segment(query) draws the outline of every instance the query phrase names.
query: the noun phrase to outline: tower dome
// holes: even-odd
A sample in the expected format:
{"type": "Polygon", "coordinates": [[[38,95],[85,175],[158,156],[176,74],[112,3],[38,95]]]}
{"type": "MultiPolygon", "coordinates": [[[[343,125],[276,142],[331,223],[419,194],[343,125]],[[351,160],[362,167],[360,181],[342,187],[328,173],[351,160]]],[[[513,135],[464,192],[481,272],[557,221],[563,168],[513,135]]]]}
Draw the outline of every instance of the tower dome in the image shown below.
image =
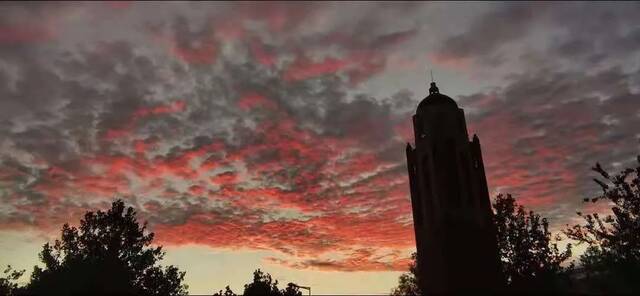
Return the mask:
{"type": "Polygon", "coordinates": [[[421,113],[425,110],[431,106],[448,106],[453,107],[457,109],[458,107],[457,103],[450,97],[440,93],[438,88],[435,82],[431,82],[431,85],[429,89],[429,95],[420,102],[417,108],[417,113],[421,113]]]}

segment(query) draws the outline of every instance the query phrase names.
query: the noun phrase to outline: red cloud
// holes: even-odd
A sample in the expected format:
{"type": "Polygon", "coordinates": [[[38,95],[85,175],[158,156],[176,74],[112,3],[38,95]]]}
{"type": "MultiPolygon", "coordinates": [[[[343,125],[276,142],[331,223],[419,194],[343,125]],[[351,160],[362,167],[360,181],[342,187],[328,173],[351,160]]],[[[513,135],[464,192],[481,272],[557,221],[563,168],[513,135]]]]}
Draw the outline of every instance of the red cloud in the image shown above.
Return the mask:
{"type": "Polygon", "coordinates": [[[237,102],[237,106],[241,109],[245,110],[249,110],[258,107],[264,107],[269,109],[273,109],[277,108],[276,103],[268,99],[264,96],[256,93],[247,93],[240,98],[237,102]]]}
{"type": "MultiPolygon", "coordinates": [[[[565,188],[563,195],[553,191],[561,184],[576,184],[576,174],[570,169],[565,166],[566,155],[570,155],[570,148],[551,144],[542,137],[536,137],[536,131],[517,123],[510,111],[496,113],[489,117],[470,123],[469,131],[477,130],[483,146],[483,156],[486,169],[489,188],[505,188],[501,191],[513,192],[516,197],[525,196],[519,200],[523,205],[535,207],[547,207],[557,202],[559,198],[579,193],[565,188]],[[522,138],[528,135],[532,135],[528,141],[526,149],[531,153],[523,153],[521,148],[515,147],[510,139],[522,138]]],[[[491,99],[486,99],[497,104],[501,103],[491,99]]],[[[484,104],[485,99],[480,99],[479,103],[484,104]]]]}
{"type": "Polygon", "coordinates": [[[134,130],[139,119],[151,116],[184,112],[186,108],[186,103],[182,100],[177,100],[168,104],[149,107],[142,107],[134,111],[131,117],[121,127],[109,129],[106,130],[103,135],[103,140],[110,141],[122,138],[128,138],[134,134],[134,130]]]}
{"type": "MultiPolygon", "coordinates": [[[[301,258],[335,252],[346,255],[347,259],[331,261],[333,269],[346,270],[378,270],[405,270],[406,260],[397,254],[384,258],[360,246],[371,246],[377,248],[410,248],[414,245],[407,186],[403,170],[394,169],[397,165],[381,158],[376,147],[361,147],[354,138],[323,135],[300,127],[300,123],[273,100],[257,92],[242,92],[236,106],[242,110],[267,109],[273,116],[263,120],[255,127],[251,145],[229,147],[221,142],[189,148],[174,148],[167,156],[149,152],[155,147],[162,152],[163,144],[140,140],[135,131],[145,120],[187,111],[186,101],[178,100],[167,104],[139,107],[120,125],[103,132],[102,138],[124,144],[126,153],[85,155],[77,161],[82,169],[68,171],[52,166],[32,191],[50,197],[51,203],[69,196],[91,196],[87,204],[95,206],[114,196],[136,196],[141,213],[149,218],[160,244],[204,244],[212,247],[266,249],[275,250],[301,258]],[[195,203],[202,199],[215,200],[214,204],[202,203],[189,210],[183,223],[153,218],[166,213],[166,209],[179,199],[175,196],[185,196],[195,203]]],[[[302,53],[284,71],[283,80],[294,81],[335,73],[343,74],[351,83],[358,83],[381,71],[387,62],[383,54],[345,44],[344,56],[312,60],[302,53]]],[[[230,41],[247,36],[241,16],[236,26],[215,26],[213,34],[194,43],[180,44],[174,39],[162,41],[176,57],[188,63],[203,64],[215,63],[219,41],[230,41]]],[[[256,9],[245,5],[243,16],[254,16],[274,32],[288,31],[308,15],[308,9],[301,6],[295,9],[267,6],[263,9],[256,9]]],[[[256,62],[275,68],[278,55],[265,46],[261,39],[253,39],[249,49],[256,62]]],[[[407,37],[393,35],[380,39],[380,45],[402,43],[407,37]]],[[[42,221],[57,221],[42,209],[28,209],[42,221]]],[[[300,261],[296,268],[317,268],[324,263],[300,261]]]]}
{"type": "Polygon", "coordinates": [[[261,64],[267,66],[271,66],[275,63],[277,56],[274,54],[266,50],[264,45],[261,41],[257,39],[253,39],[249,44],[252,53],[255,59],[261,64]]]}
{"type": "Polygon", "coordinates": [[[107,141],[111,141],[120,138],[124,138],[132,134],[131,127],[131,126],[120,129],[108,129],[105,133],[103,139],[107,141]]]}
{"type": "MultiPolygon", "coordinates": [[[[372,245],[391,248],[410,248],[413,244],[413,226],[398,217],[410,217],[410,205],[407,195],[407,183],[402,172],[376,173],[381,166],[387,165],[372,153],[347,153],[349,147],[353,147],[349,140],[316,137],[313,133],[298,129],[292,121],[285,119],[276,122],[263,122],[257,132],[257,138],[266,140],[258,144],[228,152],[226,157],[244,161],[262,151],[279,151],[280,158],[258,163],[247,162],[247,170],[259,181],[261,177],[273,178],[276,173],[296,168],[297,174],[281,180],[276,184],[290,185],[299,189],[294,191],[282,189],[262,182],[263,187],[251,188],[238,187],[234,181],[236,174],[229,172],[212,177],[213,185],[223,185],[219,191],[211,191],[210,196],[230,201],[237,210],[246,214],[220,220],[218,214],[211,213],[200,215],[181,225],[159,225],[156,229],[160,241],[172,244],[197,243],[230,248],[240,245],[250,248],[279,250],[284,253],[300,256],[309,256],[332,251],[345,252],[358,245],[372,245]],[[288,209],[298,210],[303,215],[316,213],[320,215],[304,221],[290,220],[255,224],[261,219],[251,214],[254,209],[265,211],[288,209]],[[330,182],[323,186],[318,185],[329,178],[344,180],[353,179],[355,183],[348,185],[330,182]],[[230,236],[234,239],[221,239],[230,236]]],[[[358,260],[336,263],[334,269],[347,270],[357,270],[356,262],[364,262],[360,270],[400,270],[406,267],[407,259],[397,258],[389,262],[363,256],[358,260]]],[[[297,264],[296,268],[317,268],[312,264],[297,264]]]]}
{"type": "Polygon", "coordinates": [[[315,62],[304,56],[298,56],[285,70],[283,77],[285,81],[293,81],[304,80],[328,74],[336,74],[339,72],[345,72],[351,84],[354,85],[366,80],[372,76],[381,72],[384,68],[386,60],[382,55],[371,51],[354,51],[344,58],[337,58],[327,57],[320,61],[315,62]]]}
{"type": "MultiPolygon", "coordinates": [[[[124,196],[139,194],[132,187],[131,175],[144,185],[143,190],[159,191],[159,197],[170,200],[177,194],[200,196],[226,201],[227,211],[237,213],[231,216],[203,208],[181,224],[153,224],[159,243],[166,244],[198,243],[215,247],[234,248],[241,246],[248,248],[278,250],[287,254],[304,257],[329,252],[342,252],[354,257],[345,261],[332,262],[335,270],[356,270],[359,263],[362,270],[399,270],[405,262],[400,258],[385,260],[353,251],[356,246],[375,246],[381,248],[412,248],[413,227],[404,217],[410,217],[410,205],[407,195],[407,185],[402,170],[389,170],[394,164],[381,160],[374,151],[359,151],[353,139],[321,136],[311,131],[302,129],[285,113],[274,106],[279,120],[261,122],[255,132],[256,143],[231,150],[220,142],[175,152],[171,156],[148,159],[144,154],[149,147],[142,140],[131,143],[136,153],[132,156],[96,155],[81,160],[87,170],[70,172],[52,167],[44,180],[56,180],[56,186],[46,182],[34,189],[45,195],[67,196],[74,194],[106,198],[115,195],[124,196]],[[211,175],[218,168],[227,166],[236,161],[244,162],[251,181],[238,183],[238,174],[232,171],[211,175]],[[265,221],[264,217],[285,210],[293,211],[302,217],[265,221]],[[167,187],[167,183],[177,179],[192,184],[183,193],[167,187]],[[253,157],[268,152],[275,152],[275,157],[256,161],[253,157]]],[[[184,104],[173,104],[138,109],[134,117],[149,116],[177,112],[184,109],[184,104]]],[[[153,203],[144,206],[146,216],[152,216],[162,211],[163,205],[153,203]]],[[[295,265],[299,268],[318,268],[318,264],[308,262],[295,265]]],[[[251,102],[264,100],[259,96],[249,96],[251,102]]]]}
{"type": "Polygon", "coordinates": [[[304,5],[296,4],[292,5],[290,4],[267,2],[243,3],[237,1],[234,5],[235,17],[242,20],[247,20],[263,22],[269,31],[275,33],[281,33],[295,29],[297,25],[309,17],[314,12],[313,7],[316,4],[310,3],[305,3],[304,5]]]}
{"type": "Polygon", "coordinates": [[[147,108],[143,108],[137,109],[134,113],[134,117],[144,117],[152,115],[156,115],[181,112],[185,111],[186,103],[182,100],[178,100],[166,105],[161,105],[153,107],[147,108]]]}
{"type": "Polygon", "coordinates": [[[215,62],[217,51],[217,47],[216,43],[211,40],[204,40],[203,44],[193,47],[188,47],[180,46],[176,44],[171,47],[171,51],[175,56],[184,61],[191,64],[211,64],[215,62]]]}
{"type": "Polygon", "coordinates": [[[237,181],[238,175],[234,172],[225,172],[210,178],[210,180],[213,184],[218,185],[228,185],[233,184],[237,181]]]}
{"type": "Polygon", "coordinates": [[[154,147],[155,142],[150,142],[142,140],[136,140],[134,141],[133,142],[133,150],[138,154],[143,155],[148,152],[148,151],[154,147]]]}
{"type": "Polygon", "coordinates": [[[333,74],[344,69],[351,64],[350,61],[333,58],[326,58],[319,62],[314,62],[305,57],[298,57],[286,70],[283,77],[287,81],[292,81],[303,80],[327,74],[333,74]]]}
{"type": "Polygon", "coordinates": [[[195,64],[206,65],[215,63],[218,53],[218,43],[213,33],[208,36],[193,41],[188,44],[179,43],[176,36],[168,36],[157,33],[153,35],[154,40],[167,48],[170,54],[182,61],[189,64],[195,64]]]}
{"type": "Polygon", "coordinates": [[[54,32],[50,28],[43,26],[36,25],[20,24],[21,25],[0,26],[0,43],[6,43],[10,44],[17,43],[21,43],[42,42],[47,41],[54,37],[54,32]]]}
{"type": "Polygon", "coordinates": [[[191,187],[190,185],[188,192],[193,196],[200,196],[204,195],[205,191],[205,188],[201,186],[197,185],[192,185],[191,187]]]}

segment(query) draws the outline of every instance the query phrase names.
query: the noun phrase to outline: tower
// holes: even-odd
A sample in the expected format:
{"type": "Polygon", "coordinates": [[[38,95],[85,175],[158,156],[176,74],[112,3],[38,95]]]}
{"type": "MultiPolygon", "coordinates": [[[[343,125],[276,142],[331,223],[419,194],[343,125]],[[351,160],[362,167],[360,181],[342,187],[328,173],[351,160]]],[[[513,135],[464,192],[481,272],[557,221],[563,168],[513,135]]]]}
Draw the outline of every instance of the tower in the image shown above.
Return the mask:
{"type": "Polygon", "coordinates": [[[463,109],[459,108],[454,100],[440,93],[436,83],[432,81],[428,96],[420,102],[413,118],[415,149],[408,143],[406,149],[417,252],[419,285],[425,295],[436,294],[458,294],[490,292],[497,292],[501,282],[495,231],[479,139],[474,135],[473,140],[469,141],[463,109]]]}

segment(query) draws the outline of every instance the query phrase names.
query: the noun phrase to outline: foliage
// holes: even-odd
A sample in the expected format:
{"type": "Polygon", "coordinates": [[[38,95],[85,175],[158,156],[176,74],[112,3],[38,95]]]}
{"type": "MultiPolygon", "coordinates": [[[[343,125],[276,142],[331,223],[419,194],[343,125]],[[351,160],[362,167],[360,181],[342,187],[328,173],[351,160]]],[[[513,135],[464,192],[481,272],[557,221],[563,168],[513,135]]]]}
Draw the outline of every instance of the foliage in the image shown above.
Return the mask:
{"type": "Polygon", "coordinates": [[[161,247],[150,247],[155,234],[146,232],[146,223],[141,227],[136,219],[136,213],[132,207],[125,208],[124,201],[119,200],[112,203],[112,207],[107,211],[87,212],[81,220],[79,228],[63,225],[61,238],[52,245],[46,242],[39,256],[44,268],[34,267],[30,283],[24,289],[25,294],[46,295],[187,295],[187,286],[182,283],[185,273],[180,271],[174,266],[162,267],[156,264],[163,258],[164,254],[161,247]]]}
{"type": "MultiPolygon", "coordinates": [[[[302,294],[297,285],[293,283],[289,283],[285,289],[281,290],[278,287],[278,280],[274,281],[269,273],[265,273],[258,269],[253,274],[253,278],[252,282],[245,285],[243,296],[301,296],[302,294]]],[[[226,286],[225,291],[220,291],[213,296],[237,296],[230,288],[229,286],[226,286]]]]}
{"type": "Polygon", "coordinates": [[[418,283],[418,277],[417,262],[416,258],[417,254],[415,252],[411,254],[412,261],[409,267],[409,272],[406,272],[401,275],[398,280],[398,286],[392,289],[391,296],[420,296],[421,292],[418,283]]]}
{"type": "Polygon", "coordinates": [[[213,296],[237,296],[237,294],[236,294],[231,290],[229,286],[227,286],[226,285],[224,293],[221,289],[219,292],[213,294],[213,296]]]}
{"type": "Polygon", "coordinates": [[[583,199],[586,203],[606,202],[607,206],[611,206],[611,213],[603,217],[597,213],[583,215],[578,211],[578,215],[583,217],[585,224],[574,226],[564,231],[569,237],[588,246],[586,251],[580,258],[580,262],[586,281],[595,292],[620,293],[630,293],[634,294],[640,292],[640,283],[636,279],[640,271],[640,156],[638,156],[636,168],[627,168],[614,175],[608,174],[598,162],[592,169],[599,174],[603,179],[593,179],[602,188],[602,193],[596,197],[583,199]]]}
{"type": "Polygon", "coordinates": [[[9,264],[4,271],[4,276],[0,278],[0,295],[13,296],[18,290],[18,284],[15,282],[24,274],[25,270],[14,270],[9,264]]]}
{"type": "Polygon", "coordinates": [[[282,295],[285,296],[302,296],[302,293],[297,285],[293,283],[288,283],[286,288],[283,290],[282,291],[282,295]]]}
{"type": "Polygon", "coordinates": [[[251,283],[244,285],[244,296],[257,295],[281,295],[280,291],[277,286],[278,282],[277,280],[273,281],[271,275],[267,273],[264,273],[259,269],[253,272],[253,280],[251,283]]]}
{"type": "Polygon", "coordinates": [[[527,212],[523,206],[519,205],[511,195],[499,194],[493,206],[495,212],[494,221],[497,232],[497,242],[501,263],[502,271],[508,286],[512,291],[523,292],[550,292],[560,288],[561,281],[566,274],[567,270],[560,265],[571,257],[571,244],[567,244],[566,250],[560,251],[558,243],[561,238],[557,236],[553,238],[548,228],[548,221],[532,211],[527,212]],[[553,290],[539,291],[543,288],[553,290]]]}

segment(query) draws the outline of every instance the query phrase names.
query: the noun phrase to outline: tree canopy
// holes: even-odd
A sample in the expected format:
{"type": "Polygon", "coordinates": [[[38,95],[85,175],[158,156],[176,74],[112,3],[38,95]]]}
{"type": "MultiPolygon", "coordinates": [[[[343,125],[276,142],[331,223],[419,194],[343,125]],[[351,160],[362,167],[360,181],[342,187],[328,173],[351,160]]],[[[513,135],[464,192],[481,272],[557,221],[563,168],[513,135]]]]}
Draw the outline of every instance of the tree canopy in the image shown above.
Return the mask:
{"type": "Polygon", "coordinates": [[[416,258],[417,254],[415,252],[411,254],[412,261],[409,266],[409,272],[406,272],[401,275],[398,280],[398,286],[392,289],[391,294],[393,296],[417,296],[422,295],[418,282],[418,277],[417,262],[416,258]]]}
{"type": "Polygon", "coordinates": [[[560,288],[560,279],[567,269],[560,265],[571,257],[571,247],[570,243],[563,251],[558,246],[559,236],[553,237],[549,229],[549,224],[547,219],[532,211],[526,211],[524,207],[518,204],[510,194],[499,194],[493,205],[495,213],[494,217],[497,233],[497,242],[502,271],[509,289],[515,292],[551,292],[560,288]],[[553,289],[550,291],[543,291],[539,289],[553,289]]]}
{"type": "Polygon", "coordinates": [[[637,156],[637,162],[636,167],[624,169],[616,174],[609,174],[598,162],[592,169],[602,177],[593,180],[601,187],[601,193],[595,197],[583,199],[588,203],[606,203],[602,208],[606,209],[610,207],[610,214],[603,216],[596,212],[585,214],[578,212],[578,215],[584,217],[584,224],[575,225],[564,232],[571,238],[587,246],[587,250],[580,258],[580,269],[586,277],[585,283],[589,285],[591,290],[598,293],[633,294],[640,292],[640,283],[636,278],[640,271],[640,156],[637,156]]]}
{"type": "Polygon", "coordinates": [[[0,295],[9,296],[15,295],[15,292],[19,290],[19,286],[16,281],[24,274],[25,270],[14,270],[10,264],[4,271],[4,276],[0,278],[0,295]]]}
{"type": "Polygon", "coordinates": [[[137,222],[135,210],[131,207],[126,208],[123,200],[116,200],[108,211],[87,212],[81,220],[78,228],[65,224],[62,228],[61,237],[52,244],[46,243],[38,256],[44,267],[34,267],[30,282],[23,288],[19,289],[23,294],[34,295],[187,295],[187,286],[182,283],[185,273],[180,271],[174,266],[163,267],[157,264],[165,256],[160,246],[155,247],[151,246],[155,234],[146,231],[146,223],[142,226],[137,222]]]}
{"type": "MultiPolygon", "coordinates": [[[[297,285],[293,283],[289,283],[285,289],[280,290],[278,287],[278,280],[273,280],[270,274],[257,269],[253,274],[253,280],[249,283],[244,285],[244,289],[243,296],[301,296],[302,294],[297,285]]],[[[226,286],[225,291],[220,291],[213,296],[238,296],[230,288],[229,286],[226,286]]]]}

